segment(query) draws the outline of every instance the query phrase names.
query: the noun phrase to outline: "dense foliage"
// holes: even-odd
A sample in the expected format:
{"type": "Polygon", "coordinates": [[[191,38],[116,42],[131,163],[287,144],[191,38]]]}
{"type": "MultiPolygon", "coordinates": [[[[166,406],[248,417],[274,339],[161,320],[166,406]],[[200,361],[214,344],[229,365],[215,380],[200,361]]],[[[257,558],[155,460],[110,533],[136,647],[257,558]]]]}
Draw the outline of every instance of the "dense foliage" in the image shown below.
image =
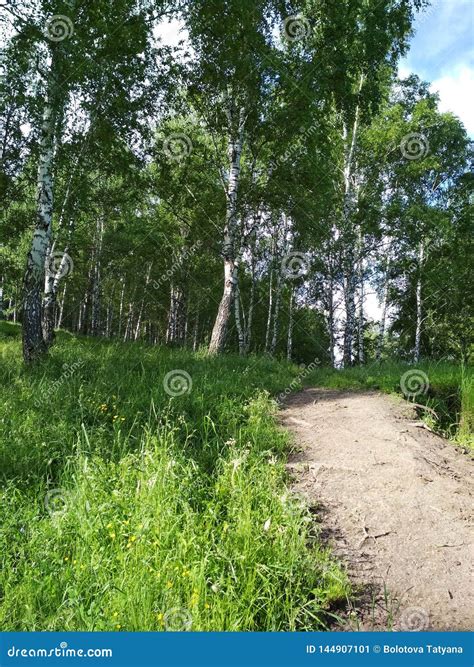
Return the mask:
{"type": "Polygon", "coordinates": [[[437,99],[416,76],[400,82],[395,75],[397,58],[406,49],[413,14],[423,3],[394,0],[297,1],[292,3],[227,1],[166,4],[150,0],[95,3],[36,1],[1,4],[0,30],[5,45],[0,82],[0,175],[2,206],[0,229],[0,314],[25,324],[24,358],[31,359],[51,345],[54,326],[98,336],[197,348],[210,345],[210,351],[268,352],[302,362],[361,363],[390,355],[417,360],[422,356],[468,359],[471,342],[473,294],[464,288],[472,276],[472,149],[460,120],[437,109],[437,99]],[[172,48],[159,41],[163,24],[182,29],[182,41],[172,48]],[[380,309],[368,305],[369,294],[378,293],[380,309]]]}

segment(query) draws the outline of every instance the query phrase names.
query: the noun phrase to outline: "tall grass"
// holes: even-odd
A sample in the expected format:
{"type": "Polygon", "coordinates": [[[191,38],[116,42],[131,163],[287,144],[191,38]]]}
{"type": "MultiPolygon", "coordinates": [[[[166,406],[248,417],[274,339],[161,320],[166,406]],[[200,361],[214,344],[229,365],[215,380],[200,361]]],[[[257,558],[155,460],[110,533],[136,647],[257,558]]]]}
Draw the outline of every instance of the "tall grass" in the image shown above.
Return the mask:
{"type": "Polygon", "coordinates": [[[306,509],[287,491],[284,461],[288,445],[286,437],[274,424],[275,405],[268,394],[284,390],[298,373],[297,367],[264,359],[214,358],[138,345],[109,344],[61,334],[48,359],[29,369],[22,366],[16,328],[3,323],[0,344],[0,471],[2,487],[0,501],[0,629],[7,630],[284,630],[325,628],[332,608],[349,594],[346,576],[314,536],[306,509]],[[171,398],[162,384],[168,371],[183,369],[193,378],[191,391],[171,398]]]}
{"type": "MultiPolygon", "coordinates": [[[[317,386],[352,389],[370,388],[399,393],[401,376],[411,367],[398,364],[349,369],[343,372],[320,368],[305,376],[297,366],[264,358],[215,357],[136,344],[114,344],[61,333],[48,358],[30,368],[22,364],[18,326],[0,322],[0,630],[285,630],[325,628],[351,591],[346,576],[319,540],[305,506],[288,492],[285,460],[289,442],[275,422],[276,403],[270,398],[304,382],[317,386]],[[192,384],[184,394],[170,397],[163,385],[168,373],[179,369],[189,374],[192,384]]],[[[473,375],[452,364],[422,364],[430,389],[415,400],[425,402],[439,413],[438,427],[467,443],[472,437],[473,375]]]]}

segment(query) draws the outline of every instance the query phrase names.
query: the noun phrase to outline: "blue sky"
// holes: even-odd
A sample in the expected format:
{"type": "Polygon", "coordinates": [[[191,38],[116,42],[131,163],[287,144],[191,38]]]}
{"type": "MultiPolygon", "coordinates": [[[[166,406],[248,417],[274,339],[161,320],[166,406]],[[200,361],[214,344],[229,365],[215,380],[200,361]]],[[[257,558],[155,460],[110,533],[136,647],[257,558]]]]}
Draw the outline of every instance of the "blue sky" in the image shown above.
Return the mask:
{"type": "Polygon", "coordinates": [[[399,71],[403,77],[412,71],[432,84],[431,89],[438,92],[441,98],[440,107],[442,111],[452,111],[461,118],[471,136],[474,136],[474,0],[432,0],[431,7],[418,15],[414,25],[416,33],[411,42],[410,50],[407,55],[400,63],[399,71]]]}

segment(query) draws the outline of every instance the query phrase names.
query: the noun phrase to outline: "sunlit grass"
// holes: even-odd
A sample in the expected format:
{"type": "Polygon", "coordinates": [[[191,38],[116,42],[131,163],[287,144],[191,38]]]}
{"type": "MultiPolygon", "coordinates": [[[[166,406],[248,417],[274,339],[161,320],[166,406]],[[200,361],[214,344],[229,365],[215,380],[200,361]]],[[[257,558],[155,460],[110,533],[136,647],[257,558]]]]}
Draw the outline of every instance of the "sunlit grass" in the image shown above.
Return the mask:
{"type": "Polygon", "coordinates": [[[310,532],[308,511],[287,491],[284,461],[288,443],[272,417],[276,406],[267,393],[279,393],[298,375],[298,367],[265,359],[229,357],[209,359],[200,354],[134,345],[113,344],[61,335],[48,358],[30,369],[21,363],[19,339],[13,326],[3,324],[0,351],[1,496],[0,501],[0,627],[4,630],[149,630],[172,629],[217,630],[284,630],[324,628],[334,607],[350,594],[346,576],[310,532]],[[186,371],[193,381],[190,392],[171,398],[162,386],[167,372],[178,369],[186,371]]]}

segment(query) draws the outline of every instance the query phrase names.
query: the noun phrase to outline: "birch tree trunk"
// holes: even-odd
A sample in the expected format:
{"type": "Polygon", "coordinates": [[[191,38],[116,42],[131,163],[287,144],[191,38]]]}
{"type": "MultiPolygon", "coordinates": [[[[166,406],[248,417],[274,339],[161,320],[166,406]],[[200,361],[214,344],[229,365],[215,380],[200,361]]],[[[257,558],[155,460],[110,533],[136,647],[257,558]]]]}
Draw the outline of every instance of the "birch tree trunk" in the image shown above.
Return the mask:
{"type": "Polygon", "coordinates": [[[273,328],[272,341],[270,347],[270,354],[274,356],[278,340],[279,326],[279,316],[281,296],[281,272],[279,271],[277,275],[277,282],[275,303],[275,307],[273,321],[273,328]]]}
{"type": "Polygon", "coordinates": [[[91,324],[90,331],[91,335],[95,336],[99,335],[100,329],[101,307],[101,265],[104,223],[103,218],[99,217],[97,221],[93,257],[91,297],[91,324]]]}
{"type": "Polygon", "coordinates": [[[180,285],[176,284],[171,286],[170,291],[170,306],[168,314],[168,320],[166,336],[166,342],[169,344],[183,345],[185,338],[186,314],[186,304],[185,293],[183,289],[180,285]]]}
{"type": "MultiPolygon", "coordinates": [[[[145,301],[144,297],[141,302],[138,318],[135,331],[134,338],[135,342],[139,339],[141,326],[143,315],[145,301]]],[[[145,282],[145,294],[146,294],[150,281],[150,279],[153,263],[150,263],[148,267],[145,282]]]]}
{"type": "Polygon", "coordinates": [[[235,285],[234,281],[236,244],[238,189],[239,185],[245,121],[244,110],[240,109],[237,129],[235,134],[232,130],[233,121],[231,111],[228,112],[229,122],[231,132],[228,145],[229,173],[226,194],[226,220],[224,232],[223,252],[224,264],[224,288],[213,329],[209,346],[209,353],[214,354],[221,352],[224,346],[230,315],[235,285]]]}
{"type": "Polygon", "coordinates": [[[193,342],[192,346],[193,352],[196,352],[198,348],[198,344],[199,338],[198,339],[199,329],[199,305],[198,305],[194,327],[193,338],[193,342]]]}
{"type": "Polygon", "coordinates": [[[251,258],[250,262],[251,266],[251,284],[250,291],[248,312],[246,333],[245,340],[247,354],[250,350],[252,339],[253,320],[255,304],[256,280],[255,251],[255,246],[256,242],[255,235],[252,235],[252,239],[250,247],[251,258]]]}
{"type": "Polygon", "coordinates": [[[334,279],[332,273],[332,267],[331,265],[327,291],[327,304],[328,316],[327,320],[330,343],[330,359],[332,368],[335,368],[336,363],[335,360],[335,347],[336,343],[335,328],[334,301],[334,279]]]}
{"type": "Polygon", "coordinates": [[[36,222],[31,247],[27,257],[23,286],[23,325],[22,329],[23,345],[23,354],[25,362],[30,362],[46,353],[47,346],[43,338],[42,319],[42,291],[44,283],[46,254],[51,242],[53,206],[53,169],[54,137],[57,96],[57,83],[55,78],[56,60],[53,53],[47,96],[43,112],[40,139],[37,180],[36,222]]]}
{"type": "Polygon", "coordinates": [[[365,361],[364,336],[364,301],[365,297],[364,284],[363,244],[362,229],[359,226],[358,253],[359,254],[358,261],[358,271],[359,293],[358,331],[358,360],[360,365],[364,365],[365,361]]]}
{"type": "Polygon", "coordinates": [[[67,282],[64,286],[59,308],[58,316],[56,321],[55,328],[59,329],[61,326],[63,320],[64,312],[65,301],[67,289],[67,282]]]}
{"type": "Polygon", "coordinates": [[[360,269],[360,281],[359,302],[358,325],[358,360],[360,365],[364,365],[365,361],[364,336],[364,301],[365,297],[364,288],[364,282],[362,269],[360,269]]]}
{"type": "Polygon", "coordinates": [[[380,361],[383,352],[384,346],[385,331],[387,314],[388,301],[389,279],[390,259],[390,255],[387,254],[384,277],[384,282],[382,302],[382,309],[378,343],[375,357],[376,361],[380,361]]]}
{"type": "Polygon", "coordinates": [[[287,360],[291,361],[292,357],[293,337],[293,316],[294,294],[294,290],[292,286],[290,289],[289,312],[288,334],[287,341],[287,360]]]}
{"type": "MultiPolygon", "coordinates": [[[[354,190],[354,165],[358,136],[360,108],[357,103],[352,127],[350,133],[345,122],[343,126],[344,166],[343,171],[344,182],[343,213],[346,241],[344,255],[344,295],[346,318],[344,334],[343,357],[344,367],[349,367],[352,363],[352,352],[355,327],[355,307],[356,277],[353,234],[352,230],[353,220],[353,213],[356,207],[356,194],[354,190]]],[[[360,94],[365,77],[361,74],[359,89],[360,94]]]]}
{"type": "Polygon", "coordinates": [[[272,318],[273,308],[273,282],[274,264],[276,243],[275,236],[272,241],[271,255],[270,260],[269,288],[268,305],[268,311],[266,327],[265,346],[265,352],[269,352],[270,340],[270,335],[272,318]]]}
{"type": "Polygon", "coordinates": [[[6,319],[4,317],[3,305],[4,283],[4,278],[3,275],[0,279],[0,320],[6,319]]]}
{"type": "Polygon", "coordinates": [[[418,363],[420,356],[422,322],[422,310],[423,306],[422,299],[422,274],[424,259],[424,246],[423,241],[420,241],[418,253],[418,276],[416,290],[416,321],[415,342],[413,359],[414,363],[418,363]]]}
{"type": "Polygon", "coordinates": [[[120,299],[119,311],[118,330],[118,337],[120,337],[122,328],[123,304],[124,306],[125,284],[125,280],[123,276],[122,275],[121,282],[121,286],[122,284],[120,299]]]}
{"type": "Polygon", "coordinates": [[[126,327],[125,326],[124,341],[125,342],[129,339],[132,327],[133,317],[133,307],[134,305],[132,301],[130,301],[129,304],[126,327]]]}
{"type": "MultiPolygon", "coordinates": [[[[45,342],[48,347],[52,344],[54,337],[54,319],[57,296],[59,289],[61,279],[69,273],[69,261],[68,254],[74,228],[74,223],[71,218],[69,225],[68,241],[57,270],[55,270],[56,263],[54,260],[54,254],[56,245],[54,241],[48,248],[45,264],[45,286],[43,304],[43,335],[45,342]]],[[[57,226],[58,230],[62,227],[70,194],[74,176],[79,164],[81,152],[78,156],[75,169],[71,172],[62,205],[57,226]]]]}
{"type": "Polygon", "coordinates": [[[234,277],[235,283],[234,308],[234,314],[238,338],[239,354],[242,356],[244,356],[246,352],[246,344],[243,324],[242,323],[242,319],[240,305],[240,291],[238,279],[238,268],[236,264],[234,277]]]}

